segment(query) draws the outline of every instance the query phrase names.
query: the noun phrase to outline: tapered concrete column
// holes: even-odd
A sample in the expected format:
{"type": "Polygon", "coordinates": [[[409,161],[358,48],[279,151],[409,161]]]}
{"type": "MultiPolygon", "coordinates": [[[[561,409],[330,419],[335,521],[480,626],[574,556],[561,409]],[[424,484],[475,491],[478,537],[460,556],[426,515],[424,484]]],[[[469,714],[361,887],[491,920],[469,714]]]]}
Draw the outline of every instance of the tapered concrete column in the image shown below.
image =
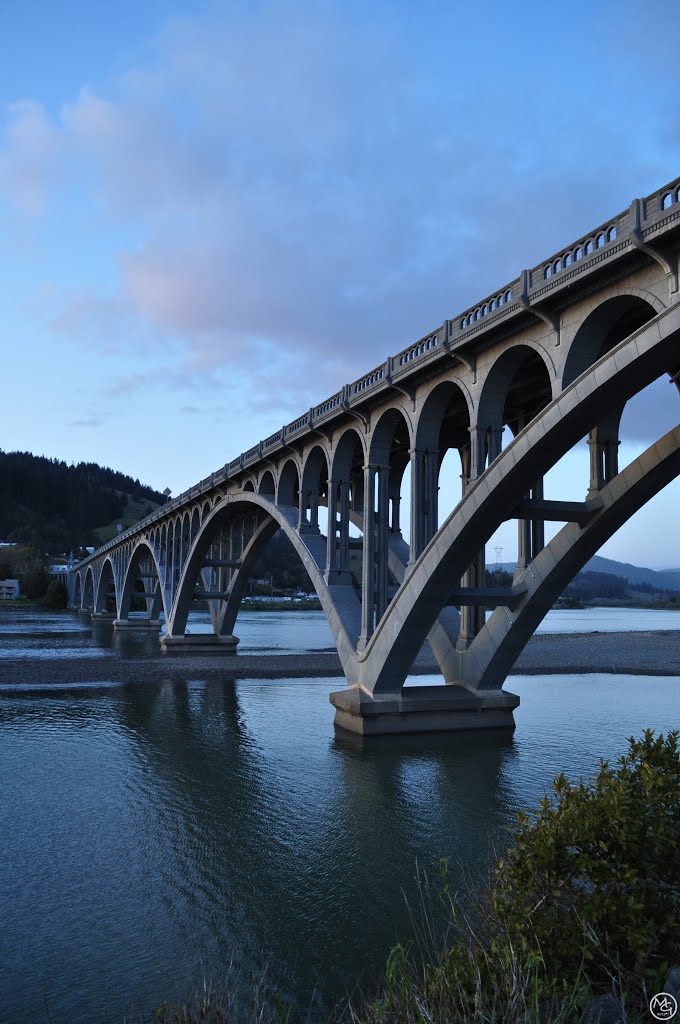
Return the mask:
{"type": "Polygon", "coordinates": [[[319,534],[319,522],[318,518],[319,508],[319,494],[317,489],[310,491],[310,516],[309,520],[310,524],[310,531],[319,534]]]}
{"type": "Polygon", "coordinates": [[[423,549],[423,540],[425,507],[424,468],[424,451],[420,449],[411,449],[409,453],[411,470],[411,504],[409,566],[416,561],[423,549]]]}
{"type": "Polygon", "coordinates": [[[487,453],[487,443],[488,439],[487,428],[474,425],[469,427],[470,439],[470,465],[469,478],[471,483],[477,479],[484,471],[486,467],[487,453]]]}
{"type": "Polygon", "coordinates": [[[438,450],[430,449],[425,454],[424,462],[425,488],[425,531],[423,539],[423,549],[437,532],[438,524],[438,484],[439,454],[438,450]]]}
{"type": "MultiPolygon", "coordinates": [[[[468,472],[467,479],[463,472],[463,495],[467,489],[485,470],[488,447],[488,432],[486,427],[472,426],[469,428],[470,438],[469,450],[461,455],[464,471],[467,465],[468,472]]],[[[461,608],[460,629],[456,649],[462,653],[468,648],[485,623],[485,612],[483,608],[463,604],[461,608]]],[[[482,588],[485,584],[485,547],[481,547],[472,560],[461,580],[461,586],[465,588],[482,588]]]]}
{"type": "Polygon", "coordinates": [[[620,444],[619,439],[610,439],[604,443],[604,478],[605,484],[609,482],[619,473],[618,462],[618,451],[620,444]]]}
{"type": "Polygon", "coordinates": [[[299,492],[298,501],[298,517],[297,528],[300,533],[305,532],[309,525],[307,518],[307,509],[309,501],[310,491],[305,492],[301,487],[299,492]]]}
{"type": "Polygon", "coordinates": [[[350,486],[348,481],[340,481],[339,487],[339,571],[344,574],[349,574],[349,550],[350,500],[350,486]]]}
{"type": "Polygon", "coordinates": [[[364,476],[364,500],[363,521],[364,525],[363,542],[361,630],[357,649],[360,653],[365,649],[374,629],[375,579],[375,499],[376,477],[379,467],[366,464],[363,468],[364,476]]]}
{"type": "Polygon", "coordinates": [[[380,466],[377,475],[378,489],[377,531],[376,572],[377,576],[376,599],[376,621],[380,620],[385,611],[387,604],[388,574],[388,546],[389,524],[389,478],[390,472],[388,466],[380,466]]]}
{"type": "Polygon", "coordinates": [[[590,456],[590,479],[588,493],[589,497],[593,496],[599,492],[604,484],[604,459],[602,442],[598,439],[597,428],[590,432],[588,443],[590,456]]]}
{"type": "Polygon", "coordinates": [[[338,482],[335,480],[328,480],[328,512],[327,545],[326,576],[337,571],[338,559],[337,527],[338,525],[338,482]]]}
{"type": "MultiPolygon", "coordinates": [[[[545,527],[543,519],[535,519],[531,521],[531,559],[533,560],[545,546],[545,527]]],[[[542,477],[537,480],[532,489],[532,498],[538,500],[544,499],[544,482],[542,477]]]]}
{"type": "Polygon", "coordinates": [[[501,453],[502,449],[502,442],[503,426],[490,428],[488,434],[488,461],[490,465],[501,453]]]}
{"type": "MultiPolygon", "coordinates": [[[[483,627],[485,622],[485,609],[477,606],[463,605],[461,609],[460,631],[456,647],[456,651],[465,652],[483,627]]],[[[477,554],[466,571],[461,581],[463,588],[483,588],[485,584],[485,548],[483,548],[477,554]]]]}
{"type": "Polygon", "coordinates": [[[329,490],[327,553],[327,566],[325,578],[328,585],[350,585],[352,581],[349,569],[349,482],[345,481],[331,480],[328,485],[329,490]]]}

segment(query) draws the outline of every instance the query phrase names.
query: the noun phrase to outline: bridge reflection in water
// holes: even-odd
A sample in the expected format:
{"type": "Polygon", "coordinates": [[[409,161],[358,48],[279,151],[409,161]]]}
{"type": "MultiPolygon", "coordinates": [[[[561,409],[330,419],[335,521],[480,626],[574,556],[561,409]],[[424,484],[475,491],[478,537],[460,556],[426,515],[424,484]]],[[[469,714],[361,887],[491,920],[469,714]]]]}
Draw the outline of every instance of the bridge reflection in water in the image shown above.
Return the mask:
{"type": "Polygon", "coordinates": [[[517,698],[503,689],[505,678],[526,641],[563,588],[617,528],[680,472],[680,427],[672,430],[620,473],[618,463],[619,425],[626,402],[664,374],[680,381],[680,305],[678,289],[678,250],[680,246],[680,178],[624,211],[342,389],[76,565],[69,582],[71,605],[113,619],[116,630],[141,628],[129,615],[132,595],[142,596],[147,610],[145,629],[159,630],[161,611],[168,627],[160,641],[165,651],[234,652],[236,619],[249,576],[265,544],[281,528],[305,565],[319,596],[346,676],[347,688],[331,694],[338,726],[361,734],[512,727],[517,698]],[[590,472],[581,493],[550,502],[544,498],[543,476],[584,436],[590,445],[590,472]],[[519,559],[511,588],[485,587],[485,543],[507,519],[517,520],[519,559]],[[437,513],[440,468],[448,450],[458,452],[462,481],[460,501],[441,525],[437,513]],[[410,667],[427,637],[446,685],[425,690],[404,685],[410,667]],[[186,632],[189,610],[197,597],[209,603],[214,633],[197,636],[186,632]],[[353,572],[350,524],[361,533],[359,569],[353,572]],[[410,505],[402,510],[401,492],[407,466],[410,471],[410,505]],[[545,542],[545,521],[565,524],[549,543],[545,542]],[[326,509],[327,533],[321,533],[320,508],[326,509]],[[402,516],[409,516],[408,544],[402,531],[402,516]],[[506,426],[513,440],[502,447],[506,426]]]}

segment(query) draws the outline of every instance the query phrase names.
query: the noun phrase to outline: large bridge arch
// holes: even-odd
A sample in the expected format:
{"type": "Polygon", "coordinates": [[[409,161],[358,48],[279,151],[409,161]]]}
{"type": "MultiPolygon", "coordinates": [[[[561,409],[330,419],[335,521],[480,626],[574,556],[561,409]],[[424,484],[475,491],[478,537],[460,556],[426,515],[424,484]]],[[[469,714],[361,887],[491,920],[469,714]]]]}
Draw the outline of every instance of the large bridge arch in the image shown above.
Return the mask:
{"type": "Polygon", "coordinates": [[[95,579],[93,565],[88,565],[85,574],[85,578],[83,586],[83,593],[82,610],[94,610],[95,594],[95,579]]]}
{"type": "Polygon", "coordinates": [[[94,604],[94,611],[100,614],[108,611],[107,605],[109,598],[113,597],[114,608],[117,608],[118,602],[118,588],[113,563],[110,557],[105,557],[101,563],[96,586],[96,590],[94,604]],[[112,592],[108,588],[112,587],[112,592]]]}
{"type": "Polygon", "coordinates": [[[194,543],[183,568],[172,609],[168,619],[168,637],[184,635],[195,584],[210,546],[220,529],[229,523],[230,518],[239,514],[258,515],[260,519],[253,536],[258,536],[258,544],[253,546],[249,555],[247,545],[244,553],[252,565],[259,553],[259,545],[263,546],[268,540],[267,531],[271,529],[270,537],[279,527],[288,538],[309,574],[328,620],[335,644],[343,664],[354,655],[359,626],[360,605],[358,599],[335,603],[332,585],[328,586],[324,580],[325,544],[320,537],[309,537],[307,544],[297,529],[297,510],[289,507],[278,507],[265,496],[245,490],[231,495],[214,507],[194,543]],[[270,520],[270,527],[266,526],[266,520],[270,520]]]}
{"type": "Polygon", "coordinates": [[[450,595],[451,580],[462,576],[469,551],[478,549],[518,504],[535,479],[546,471],[601,418],[602,409],[622,404],[662,374],[675,369],[680,335],[680,306],[675,305],[639,329],[600,358],[523,429],[481,477],[472,484],[463,500],[422,554],[377,627],[359,663],[358,680],[363,690],[373,694],[399,694],[406,674],[435,618],[441,611],[450,595]]]}
{"type": "Polygon", "coordinates": [[[499,688],[537,627],[566,586],[608,539],[633,515],[680,474],[680,425],[652,445],[599,491],[597,507],[590,522],[583,525],[569,522],[535,558],[525,582],[527,592],[516,610],[497,609],[488,621],[462,659],[461,682],[468,687],[481,690],[499,688]]]}
{"type": "Polygon", "coordinates": [[[154,585],[158,590],[158,595],[154,602],[158,607],[158,611],[162,610],[167,621],[169,610],[166,606],[166,599],[163,570],[153,546],[147,538],[141,538],[131,552],[121,587],[118,605],[118,620],[126,620],[129,616],[131,600],[134,593],[134,585],[138,577],[141,564],[146,561],[155,573],[156,578],[155,583],[144,585],[149,586],[154,585]]]}

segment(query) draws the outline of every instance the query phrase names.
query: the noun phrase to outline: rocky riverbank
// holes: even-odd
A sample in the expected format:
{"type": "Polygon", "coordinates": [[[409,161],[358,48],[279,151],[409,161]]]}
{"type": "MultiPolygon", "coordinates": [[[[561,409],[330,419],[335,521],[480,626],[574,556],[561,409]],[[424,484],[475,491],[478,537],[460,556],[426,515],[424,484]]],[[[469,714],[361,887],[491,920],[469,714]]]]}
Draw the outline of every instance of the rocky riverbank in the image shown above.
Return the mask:
{"type": "MultiPolygon", "coordinates": [[[[81,683],[112,682],[127,684],[191,678],[218,679],[333,677],[342,676],[339,659],[333,650],[297,654],[263,655],[241,653],[234,655],[155,654],[125,657],[114,651],[86,657],[52,659],[42,656],[0,661],[0,684],[81,683]]],[[[601,673],[680,676],[680,635],[680,631],[560,634],[543,634],[534,636],[518,659],[512,674],[556,674],[601,673]]],[[[429,647],[424,647],[411,672],[415,675],[437,673],[437,666],[429,647]]]]}

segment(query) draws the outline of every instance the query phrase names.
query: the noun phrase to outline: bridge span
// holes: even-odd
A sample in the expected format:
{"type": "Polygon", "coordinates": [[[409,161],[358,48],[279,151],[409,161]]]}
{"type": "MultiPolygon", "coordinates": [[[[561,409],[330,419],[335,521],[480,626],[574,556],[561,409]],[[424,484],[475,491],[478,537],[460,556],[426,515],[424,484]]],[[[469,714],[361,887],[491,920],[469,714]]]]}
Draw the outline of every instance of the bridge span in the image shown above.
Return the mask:
{"type": "Polygon", "coordinates": [[[288,537],[310,576],[328,620],[348,687],[331,694],[337,726],[364,734],[512,726],[518,698],[502,688],[507,675],[529,637],[569,581],[621,525],[680,472],[680,424],[620,472],[618,464],[619,426],[625,403],[646,386],[665,374],[680,390],[680,295],[678,288],[680,237],[680,178],[608,220],[440,326],[254,446],[81,561],[69,575],[69,606],[113,619],[114,629],[161,628],[161,613],[167,628],[159,643],[166,652],[208,651],[234,655],[237,613],[252,570],[264,546],[279,529],[288,537]],[[591,469],[580,493],[557,501],[544,499],[543,477],[572,446],[587,436],[591,469]],[[485,545],[502,522],[518,521],[518,562],[511,588],[485,586],[485,545]],[[445,454],[454,448],[460,458],[461,498],[443,524],[438,522],[439,474],[445,454]],[[413,659],[428,638],[446,685],[425,687],[404,685],[413,659]],[[188,634],[187,619],[194,600],[207,600],[213,626],[212,635],[188,634]],[[132,594],[144,598],[146,620],[129,618],[132,594]],[[402,481],[410,466],[410,498],[402,509],[402,481]],[[565,524],[546,544],[545,521],[565,524]],[[502,445],[506,426],[513,440],[502,445]]]}

